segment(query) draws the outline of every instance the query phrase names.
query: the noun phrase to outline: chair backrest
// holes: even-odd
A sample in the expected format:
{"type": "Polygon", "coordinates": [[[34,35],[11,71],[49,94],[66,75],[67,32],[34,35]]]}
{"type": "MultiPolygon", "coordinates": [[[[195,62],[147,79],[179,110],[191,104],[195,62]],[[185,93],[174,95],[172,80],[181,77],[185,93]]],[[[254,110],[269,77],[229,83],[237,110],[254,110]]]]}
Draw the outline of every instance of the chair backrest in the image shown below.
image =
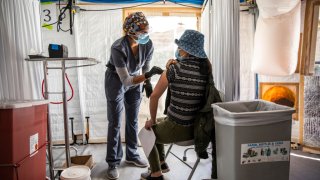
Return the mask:
{"type": "Polygon", "coordinates": [[[190,146],[195,144],[194,139],[190,140],[177,142],[173,143],[180,146],[190,146]]]}

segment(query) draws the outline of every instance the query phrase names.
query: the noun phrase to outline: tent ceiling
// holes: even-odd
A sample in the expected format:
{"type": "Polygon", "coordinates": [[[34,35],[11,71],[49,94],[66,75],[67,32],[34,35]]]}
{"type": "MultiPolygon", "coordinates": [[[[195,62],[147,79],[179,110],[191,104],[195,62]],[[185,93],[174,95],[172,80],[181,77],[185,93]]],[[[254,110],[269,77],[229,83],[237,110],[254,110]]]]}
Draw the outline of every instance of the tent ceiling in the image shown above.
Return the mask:
{"type": "MultiPolygon", "coordinates": [[[[163,1],[164,3],[165,1],[167,2],[169,1],[173,3],[185,3],[198,5],[202,5],[205,0],[80,0],[77,2],[82,2],[99,3],[104,3],[121,4],[144,3],[159,2],[163,1]]],[[[55,2],[58,0],[41,0],[41,2],[55,2]]],[[[60,0],[62,1],[64,0],[60,0]]]]}
{"type": "Polygon", "coordinates": [[[82,2],[86,2],[103,3],[145,3],[152,2],[165,1],[169,1],[175,3],[187,3],[191,4],[202,5],[204,1],[205,0],[81,0],[82,2]]]}

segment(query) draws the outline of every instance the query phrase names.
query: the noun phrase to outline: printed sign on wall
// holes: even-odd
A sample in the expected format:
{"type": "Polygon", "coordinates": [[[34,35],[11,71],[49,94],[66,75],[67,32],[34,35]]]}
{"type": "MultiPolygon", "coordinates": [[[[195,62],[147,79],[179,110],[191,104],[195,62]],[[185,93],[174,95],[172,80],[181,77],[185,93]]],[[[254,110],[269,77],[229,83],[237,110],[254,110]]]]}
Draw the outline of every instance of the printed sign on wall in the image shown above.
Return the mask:
{"type": "Polygon", "coordinates": [[[51,30],[55,27],[57,20],[56,8],[56,4],[54,3],[48,2],[50,3],[42,3],[41,10],[41,26],[46,29],[51,30]]]}
{"type": "Polygon", "coordinates": [[[255,143],[241,144],[241,158],[240,164],[244,164],[261,163],[266,162],[285,161],[289,161],[290,151],[290,141],[276,141],[274,142],[263,142],[255,143]]]}

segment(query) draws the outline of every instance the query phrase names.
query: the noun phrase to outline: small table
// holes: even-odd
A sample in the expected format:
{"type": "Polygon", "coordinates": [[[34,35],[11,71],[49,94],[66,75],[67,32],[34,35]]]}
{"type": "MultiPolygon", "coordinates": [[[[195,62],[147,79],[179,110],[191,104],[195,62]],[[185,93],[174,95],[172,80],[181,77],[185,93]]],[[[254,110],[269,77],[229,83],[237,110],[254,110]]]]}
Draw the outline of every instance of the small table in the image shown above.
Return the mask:
{"type": "MultiPolygon", "coordinates": [[[[31,62],[36,62],[41,61],[43,62],[44,78],[44,84],[45,88],[44,97],[47,101],[48,99],[48,94],[51,94],[48,91],[47,77],[47,73],[49,69],[61,69],[62,71],[62,86],[63,88],[61,94],[62,92],[63,100],[63,111],[64,125],[65,145],[66,159],[66,163],[67,167],[71,166],[70,150],[69,137],[68,129],[67,110],[67,103],[65,82],[65,78],[66,70],[68,69],[84,67],[88,66],[92,66],[101,63],[94,58],[80,57],[58,58],[40,57],[42,58],[27,58],[24,60],[31,62]],[[48,67],[48,62],[61,62],[61,66],[52,67],[48,67]],[[66,65],[66,62],[70,62],[71,61],[76,61],[78,65],[66,65]]],[[[48,120],[47,127],[48,153],[50,176],[51,179],[54,179],[53,165],[52,146],[52,140],[51,129],[50,118],[49,113],[47,114],[48,120]]],[[[48,113],[49,111],[49,104],[48,106],[48,113]]]]}

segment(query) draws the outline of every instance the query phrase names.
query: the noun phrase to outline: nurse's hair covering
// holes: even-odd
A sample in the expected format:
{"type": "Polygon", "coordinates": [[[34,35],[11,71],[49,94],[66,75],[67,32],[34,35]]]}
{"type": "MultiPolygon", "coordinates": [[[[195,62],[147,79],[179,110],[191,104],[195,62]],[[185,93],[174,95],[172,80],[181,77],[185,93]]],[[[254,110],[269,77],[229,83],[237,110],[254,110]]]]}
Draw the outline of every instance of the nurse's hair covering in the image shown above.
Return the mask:
{"type": "Polygon", "coordinates": [[[127,16],[124,22],[123,27],[124,32],[129,35],[133,35],[137,32],[138,32],[142,30],[147,26],[149,25],[149,24],[145,16],[142,12],[134,12],[127,16]]]}

